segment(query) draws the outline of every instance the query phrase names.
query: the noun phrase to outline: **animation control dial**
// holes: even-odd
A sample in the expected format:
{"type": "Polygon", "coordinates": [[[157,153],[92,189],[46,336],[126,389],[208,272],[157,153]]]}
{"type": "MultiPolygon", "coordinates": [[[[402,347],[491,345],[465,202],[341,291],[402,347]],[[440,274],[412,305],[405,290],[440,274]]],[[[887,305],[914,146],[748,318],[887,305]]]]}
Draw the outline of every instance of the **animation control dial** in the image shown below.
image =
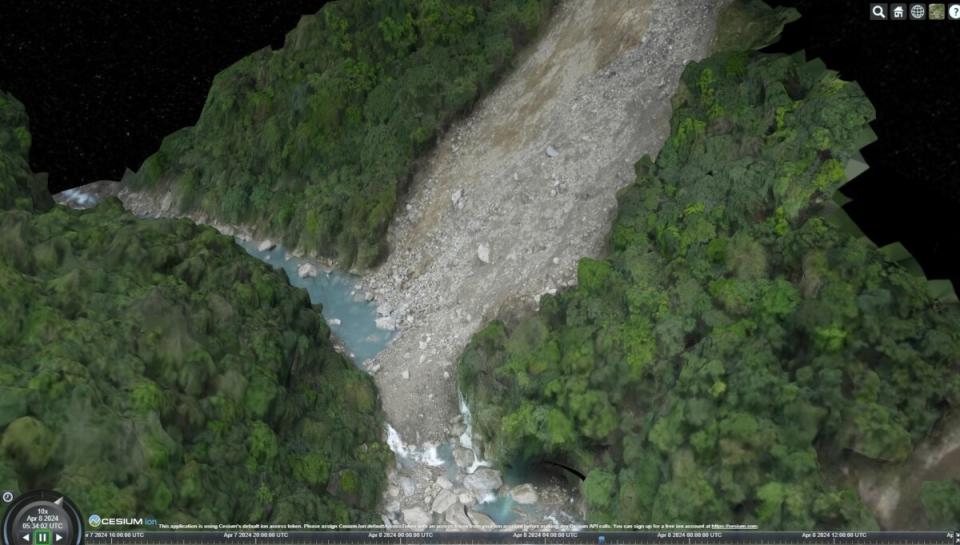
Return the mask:
{"type": "Polygon", "coordinates": [[[8,507],[3,519],[2,545],[83,545],[83,525],[79,512],[71,501],[61,494],[51,491],[33,491],[16,498],[8,507]]]}

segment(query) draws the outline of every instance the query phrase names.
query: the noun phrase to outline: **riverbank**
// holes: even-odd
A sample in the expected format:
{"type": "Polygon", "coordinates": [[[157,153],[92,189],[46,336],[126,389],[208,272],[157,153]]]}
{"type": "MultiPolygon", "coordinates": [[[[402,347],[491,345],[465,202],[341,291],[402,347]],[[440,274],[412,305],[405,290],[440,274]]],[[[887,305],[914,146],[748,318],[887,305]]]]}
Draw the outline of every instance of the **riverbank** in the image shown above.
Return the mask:
{"type": "MultiPolygon", "coordinates": [[[[391,253],[384,264],[360,280],[360,293],[370,293],[387,324],[398,329],[397,337],[371,364],[388,419],[401,443],[411,452],[448,452],[457,468],[451,474],[449,461],[432,466],[422,454],[392,471],[385,501],[385,522],[414,525],[440,522],[486,526],[483,502],[489,494],[512,495],[499,472],[485,471],[474,463],[484,452],[465,431],[457,390],[454,364],[470,337],[484,321],[509,308],[535,307],[540,295],[574,283],[578,259],[602,254],[616,204],[615,192],[634,178],[633,163],[645,154],[655,155],[669,131],[670,101],[684,65],[708,53],[720,4],[701,0],[679,4],[665,0],[602,2],[562,2],[538,42],[521,55],[513,72],[465,118],[450,129],[424,161],[388,234],[391,253]]],[[[546,480],[537,490],[540,520],[518,517],[518,522],[541,522],[561,505],[575,515],[580,507],[570,501],[576,492],[561,481],[546,480]]],[[[154,197],[120,189],[117,195],[134,214],[151,217],[176,215],[172,195],[154,197]]],[[[268,236],[194,214],[186,217],[213,226],[225,234],[254,240],[268,236]]]]}
{"type": "MultiPolygon", "coordinates": [[[[720,3],[652,1],[604,2],[596,1],[562,3],[541,39],[520,58],[517,68],[471,114],[447,133],[414,179],[408,198],[389,231],[390,255],[382,266],[363,278],[362,285],[404,325],[394,342],[374,360],[384,369],[376,377],[388,419],[405,441],[415,444],[444,442],[452,433],[458,409],[455,364],[469,338],[484,321],[510,308],[534,307],[542,294],[573,284],[579,258],[602,255],[616,205],[615,193],[634,178],[633,163],[645,154],[656,155],[668,133],[672,98],[683,66],[708,54],[720,3]]],[[[402,498],[400,511],[423,503],[417,498],[402,498]]],[[[429,474],[417,474],[418,486],[430,489],[429,474]]]]}
{"type": "MultiPolygon", "coordinates": [[[[573,498],[577,496],[576,485],[555,472],[551,474],[539,468],[510,468],[502,473],[482,459],[472,443],[471,418],[466,405],[461,402],[460,413],[450,421],[452,434],[444,443],[405,444],[393,427],[388,425],[383,438],[396,455],[397,465],[387,470],[389,484],[382,501],[382,521],[387,526],[478,527],[494,528],[498,525],[536,524],[547,520],[555,524],[576,524],[576,518],[569,514],[577,511],[573,498]]],[[[323,304],[323,312],[332,333],[331,338],[335,350],[346,355],[364,371],[375,375],[380,369],[371,359],[391,341],[393,329],[392,318],[382,316],[371,302],[369,294],[358,291],[355,276],[324,268],[308,258],[295,256],[271,241],[250,238],[250,231],[239,227],[219,225],[218,230],[231,237],[251,256],[285,273],[290,285],[307,291],[313,304],[323,304]]],[[[124,191],[120,182],[103,181],[62,192],[54,197],[57,203],[76,208],[91,208],[107,197],[120,195],[143,217],[172,215],[169,207],[124,191]]]]}

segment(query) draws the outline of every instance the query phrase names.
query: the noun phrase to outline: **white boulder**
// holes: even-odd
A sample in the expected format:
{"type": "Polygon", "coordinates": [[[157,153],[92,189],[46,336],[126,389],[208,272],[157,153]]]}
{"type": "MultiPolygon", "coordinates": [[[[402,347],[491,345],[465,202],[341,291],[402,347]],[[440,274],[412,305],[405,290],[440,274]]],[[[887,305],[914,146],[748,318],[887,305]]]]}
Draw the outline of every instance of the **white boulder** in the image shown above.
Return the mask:
{"type": "Polygon", "coordinates": [[[393,317],[387,316],[383,316],[376,318],[375,323],[376,327],[383,330],[392,331],[396,329],[396,321],[393,317]]]}
{"type": "Polygon", "coordinates": [[[302,263],[298,268],[298,276],[301,278],[315,277],[318,275],[318,271],[316,267],[312,264],[308,263],[302,263]]]}
{"type": "Polygon", "coordinates": [[[480,261],[489,265],[490,261],[490,246],[486,243],[481,243],[478,247],[477,252],[477,256],[480,261]]]}

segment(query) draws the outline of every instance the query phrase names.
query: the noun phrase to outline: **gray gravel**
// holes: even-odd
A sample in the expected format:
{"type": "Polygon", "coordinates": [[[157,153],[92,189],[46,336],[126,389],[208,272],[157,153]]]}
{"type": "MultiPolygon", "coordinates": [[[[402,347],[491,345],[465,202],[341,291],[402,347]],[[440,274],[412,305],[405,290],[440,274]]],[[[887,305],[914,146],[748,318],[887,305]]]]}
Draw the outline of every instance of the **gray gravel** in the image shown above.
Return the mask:
{"type": "Polygon", "coordinates": [[[401,333],[375,360],[381,369],[375,374],[389,421],[407,443],[439,442],[449,434],[448,421],[458,410],[454,365],[473,332],[506,305],[535,306],[540,295],[574,283],[578,258],[601,255],[614,212],[616,191],[633,179],[633,163],[645,154],[655,155],[669,131],[670,99],[686,62],[704,57],[711,43],[719,1],[699,0],[582,0],[561,3],[544,36],[522,56],[516,69],[467,118],[450,129],[415,178],[408,196],[389,232],[391,253],[384,265],[363,279],[364,288],[395,318],[401,333]],[[408,370],[411,380],[400,378],[408,370]]]}

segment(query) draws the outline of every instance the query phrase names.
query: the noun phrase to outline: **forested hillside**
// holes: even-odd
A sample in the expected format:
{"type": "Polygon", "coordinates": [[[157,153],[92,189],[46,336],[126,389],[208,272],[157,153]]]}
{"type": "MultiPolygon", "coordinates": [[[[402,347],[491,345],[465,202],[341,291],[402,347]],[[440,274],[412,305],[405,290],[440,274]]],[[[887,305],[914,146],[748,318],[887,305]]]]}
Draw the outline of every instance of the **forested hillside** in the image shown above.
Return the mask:
{"type": "Polygon", "coordinates": [[[31,137],[27,127],[28,119],[22,104],[10,95],[0,90],[0,210],[12,209],[31,210],[46,210],[53,206],[53,201],[46,189],[45,179],[30,172],[27,157],[31,142],[31,137]]]}
{"type": "Polygon", "coordinates": [[[8,95],[0,95],[0,327],[0,490],[56,489],[72,497],[86,512],[147,514],[166,521],[231,522],[284,521],[378,521],[377,508],[392,454],[380,440],[383,422],[373,381],[333,350],[325,322],[304,291],[290,287],[285,276],[248,256],[229,238],[184,220],[140,220],[125,212],[115,198],[85,212],[58,207],[40,214],[51,197],[34,184],[26,162],[30,139],[22,106],[8,95]]]}
{"type": "Polygon", "coordinates": [[[582,488],[591,522],[646,523],[746,522],[765,528],[869,528],[877,525],[840,468],[856,456],[891,462],[904,460],[948,407],[957,403],[960,321],[956,305],[941,304],[929,295],[926,280],[896,265],[867,240],[836,227],[817,213],[846,180],[845,165],[872,136],[867,125],[875,113],[860,88],[800,54],[789,56],[740,53],[722,53],[687,67],[676,99],[671,134],[656,161],[639,161],[636,181],[621,192],[607,260],[581,259],[577,287],[541,299],[538,313],[492,322],[474,337],[459,364],[459,381],[489,455],[502,461],[543,459],[565,463],[588,474],[582,488]]]}
{"type": "Polygon", "coordinates": [[[546,17],[553,0],[359,0],[328,3],[317,15],[305,17],[278,51],[265,49],[236,63],[216,77],[197,125],[171,134],[131,181],[135,188],[172,192],[180,212],[199,211],[223,222],[249,224],[262,234],[281,239],[286,246],[340,259],[343,266],[369,267],[385,254],[385,232],[418,156],[428,149],[441,129],[476,100],[507,67],[518,46],[532,37],[546,17]]]}

